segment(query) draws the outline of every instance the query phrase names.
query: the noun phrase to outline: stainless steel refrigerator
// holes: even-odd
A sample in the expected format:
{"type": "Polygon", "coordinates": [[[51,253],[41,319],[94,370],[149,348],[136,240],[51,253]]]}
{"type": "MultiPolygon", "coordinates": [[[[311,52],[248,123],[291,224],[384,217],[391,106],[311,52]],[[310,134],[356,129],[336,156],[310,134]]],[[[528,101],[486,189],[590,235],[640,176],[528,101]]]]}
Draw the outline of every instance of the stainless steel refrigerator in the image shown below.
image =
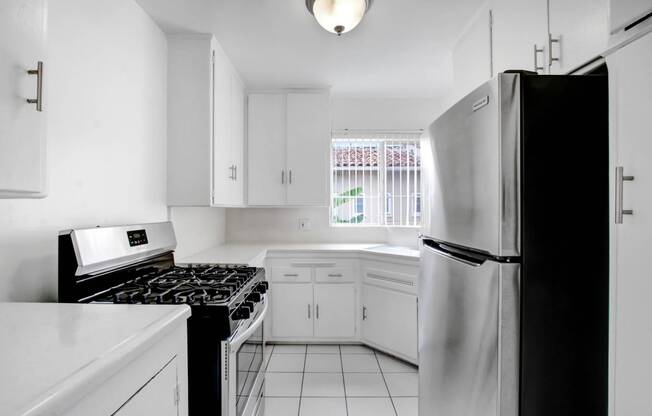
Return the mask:
{"type": "Polygon", "coordinates": [[[420,386],[419,411],[421,416],[607,415],[608,382],[608,308],[609,304],[608,251],[609,182],[608,161],[608,99],[606,75],[568,76],[543,76],[517,71],[500,74],[465,97],[431,125],[430,134],[434,171],[429,198],[430,223],[421,240],[421,276],[419,284],[419,340],[420,386]]]}

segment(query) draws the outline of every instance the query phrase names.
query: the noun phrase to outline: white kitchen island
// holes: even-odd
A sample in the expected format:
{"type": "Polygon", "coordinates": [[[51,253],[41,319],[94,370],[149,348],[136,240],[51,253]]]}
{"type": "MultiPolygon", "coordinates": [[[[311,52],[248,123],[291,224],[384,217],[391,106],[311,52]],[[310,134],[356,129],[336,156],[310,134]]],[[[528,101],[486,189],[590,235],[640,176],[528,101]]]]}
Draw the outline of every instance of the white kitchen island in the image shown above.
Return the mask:
{"type": "Polygon", "coordinates": [[[50,415],[187,415],[187,354],[186,321],[190,315],[190,308],[185,306],[31,303],[1,303],[0,311],[0,415],[50,415]]]}

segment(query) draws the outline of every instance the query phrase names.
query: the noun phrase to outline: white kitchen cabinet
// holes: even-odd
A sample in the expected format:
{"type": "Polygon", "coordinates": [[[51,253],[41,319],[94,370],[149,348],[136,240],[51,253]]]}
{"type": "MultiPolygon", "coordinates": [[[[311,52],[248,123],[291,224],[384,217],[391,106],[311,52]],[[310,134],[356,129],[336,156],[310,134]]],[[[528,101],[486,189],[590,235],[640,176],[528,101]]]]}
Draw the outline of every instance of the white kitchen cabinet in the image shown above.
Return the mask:
{"type": "Polygon", "coordinates": [[[244,183],[242,162],[244,149],[244,85],[219,44],[212,35],[168,35],[168,204],[172,206],[242,206],[244,202],[244,183]]]}
{"type": "Polygon", "coordinates": [[[318,338],[329,338],[333,339],[346,338],[351,338],[355,336],[356,310],[356,290],[354,284],[314,284],[314,305],[315,311],[314,336],[318,338]]]}
{"type": "Polygon", "coordinates": [[[313,285],[310,283],[277,283],[272,285],[271,303],[272,307],[272,328],[273,336],[279,338],[296,338],[301,339],[313,336],[313,285]]]}
{"type": "Polygon", "coordinates": [[[652,13],[652,0],[610,0],[610,29],[611,33],[616,33],[624,29],[638,21],[640,19],[652,13]]]}
{"type": "Polygon", "coordinates": [[[249,95],[248,110],[248,204],[255,206],[328,206],[328,155],[330,132],[329,94],[323,91],[295,91],[279,93],[253,93],[249,95]]]}
{"type": "Polygon", "coordinates": [[[114,415],[117,416],[142,416],[146,415],[167,416],[179,416],[179,403],[177,389],[177,364],[175,358],[155,375],[130,398],[127,402],[122,405],[114,415]]]}
{"type": "Polygon", "coordinates": [[[287,204],[295,206],[304,205],[328,206],[328,198],[330,119],[329,114],[329,99],[327,94],[301,93],[290,93],[287,97],[287,165],[288,173],[287,196],[287,204]]]}
{"type": "Polygon", "coordinates": [[[598,57],[607,49],[609,36],[608,21],[608,0],[548,0],[549,10],[549,28],[548,63],[551,74],[560,74],[567,73],[598,57]]]}
{"type": "Polygon", "coordinates": [[[248,205],[266,205],[279,206],[285,204],[286,199],[285,174],[286,157],[285,142],[285,116],[286,98],[285,94],[249,94],[248,105],[248,205]]]}
{"type": "Polygon", "coordinates": [[[492,0],[493,24],[493,51],[494,75],[507,70],[525,70],[543,73],[547,72],[548,32],[547,7],[547,0],[492,0]]]}
{"type": "MultiPolygon", "coordinates": [[[[615,395],[612,399],[616,415],[637,415],[652,414],[652,396],[649,392],[649,375],[652,371],[652,361],[649,357],[652,346],[652,328],[650,324],[652,283],[649,270],[649,260],[652,256],[652,183],[652,142],[650,134],[652,130],[652,81],[649,76],[652,63],[652,34],[648,34],[607,57],[610,80],[611,170],[614,185],[616,167],[622,167],[624,175],[633,177],[623,182],[623,209],[634,211],[632,215],[624,215],[622,224],[615,224],[615,214],[612,209],[611,250],[611,280],[612,326],[611,359],[614,381],[611,390],[615,395]]],[[[610,207],[614,208],[616,191],[612,184],[610,207]]]]}
{"type": "Polygon", "coordinates": [[[365,284],[362,290],[362,339],[369,344],[385,351],[416,362],[418,357],[417,334],[417,296],[371,285],[365,284]]]}
{"type": "Polygon", "coordinates": [[[455,102],[492,77],[491,24],[491,12],[487,4],[484,4],[475,15],[462,33],[462,34],[452,51],[454,83],[453,101],[455,102]]]}
{"type": "Polygon", "coordinates": [[[0,48],[2,55],[0,62],[0,198],[36,198],[46,196],[46,123],[47,105],[44,92],[47,80],[45,76],[48,69],[46,58],[47,24],[47,0],[8,0],[0,2],[0,48]],[[38,62],[42,62],[42,70],[37,72],[38,62]],[[39,99],[39,104],[26,101],[39,99]]]}

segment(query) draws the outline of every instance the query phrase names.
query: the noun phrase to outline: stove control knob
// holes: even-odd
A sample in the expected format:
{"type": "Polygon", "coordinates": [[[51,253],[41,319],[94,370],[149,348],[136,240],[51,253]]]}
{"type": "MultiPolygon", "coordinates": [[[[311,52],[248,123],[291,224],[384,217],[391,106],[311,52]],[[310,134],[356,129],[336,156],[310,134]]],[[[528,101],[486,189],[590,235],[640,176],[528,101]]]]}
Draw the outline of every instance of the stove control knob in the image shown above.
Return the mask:
{"type": "Polygon", "coordinates": [[[240,308],[246,308],[251,312],[255,311],[254,310],[254,303],[250,301],[245,301],[241,303],[240,308]]]}
{"type": "Polygon", "coordinates": [[[232,319],[236,320],[240,320],[249,319],[250,315],[251,312],[249,308],[244,307],[240,306],[242,307],[239,307],[234,311],[232,315],[232,319]]]}
{"type": "Polygon", "coordinates": [[[254,303],[262,301],[261,300],[261,293],[257,292],[252,292],[247,296],[246,300],[254,303]]]}
{"type": "Polygon", "coordinates": [[[260,281],[256,287],[256,291],[262,294],[265,294],[268,289],[269,285],[268,282],[266,282],[262,281],[261,283],[260,281]]]}

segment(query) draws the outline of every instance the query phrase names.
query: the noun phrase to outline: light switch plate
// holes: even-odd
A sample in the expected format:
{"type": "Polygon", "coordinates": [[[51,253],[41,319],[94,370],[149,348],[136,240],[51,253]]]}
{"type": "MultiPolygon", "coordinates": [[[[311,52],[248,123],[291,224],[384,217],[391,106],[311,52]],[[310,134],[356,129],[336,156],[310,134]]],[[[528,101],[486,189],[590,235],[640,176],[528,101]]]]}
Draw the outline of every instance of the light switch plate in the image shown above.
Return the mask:
{"type": "Polygon", "coordinates": [[[299,218],[299,230],[306,231],[311,230],[311,222],[309,218],[299,218]]]}

